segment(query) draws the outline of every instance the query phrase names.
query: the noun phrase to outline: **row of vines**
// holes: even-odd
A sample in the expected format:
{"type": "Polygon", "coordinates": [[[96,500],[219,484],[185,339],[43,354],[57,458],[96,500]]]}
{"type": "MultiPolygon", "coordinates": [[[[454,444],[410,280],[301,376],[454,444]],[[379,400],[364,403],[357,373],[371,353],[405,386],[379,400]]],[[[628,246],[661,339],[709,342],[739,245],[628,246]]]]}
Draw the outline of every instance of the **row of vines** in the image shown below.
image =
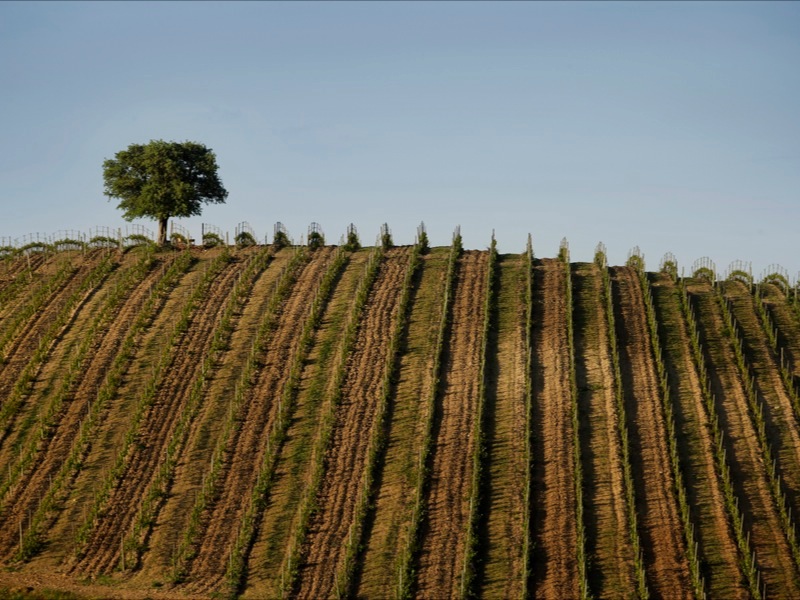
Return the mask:
{"type": "Polygon", "coordinates": [[[307,244],[293,245],[284,227],[275,226],[275,244],[259,244],[250,226],[240,223],[232,246],[211,226],[206,248],[190,246],[188,233],[177,229],[173,249],[157,249],[140,231],[121,244],[119,231],[0,247],[0,530],[0,590],[42,576],[50,587],[87,586],[87,594],[116,588],[128,595],[187,597],[478,597],[500,593],[524,597],[655,597],[672,588],[677,597],[790,597],[800,590],[800,303],[787,275],[776,266],[757,283],[746,266],[737,265],[722,279],[707,259],[682,278],[671,255],[652,273],[636,248],[625,266],[609,267],[602,243],[590,263],[572,263],[564,240],[556,259],[536,258],[530,240],[520,255],[499,255],[494,235],[484,251],[464,250],[458,229],[449,248],[429,248],[423,225],[413,246],[395,247],[386,225],[375,246],[362,248],[353,225],[340,246],[327,246],[320,226],[311,224],[307,244]],[[42,571],[57,566],[61,584],[42,571]]]}

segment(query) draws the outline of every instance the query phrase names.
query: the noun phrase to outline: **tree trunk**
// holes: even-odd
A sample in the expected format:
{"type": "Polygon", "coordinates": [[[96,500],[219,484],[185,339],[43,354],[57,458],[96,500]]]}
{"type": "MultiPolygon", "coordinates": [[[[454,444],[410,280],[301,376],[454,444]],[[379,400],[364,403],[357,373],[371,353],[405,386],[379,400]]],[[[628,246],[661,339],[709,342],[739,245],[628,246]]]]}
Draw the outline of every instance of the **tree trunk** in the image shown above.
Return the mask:
{"type": "Polygon", "coordinates": [[[167,243],[167,229],[168,217],[159,218],[158,245],[164,247],[167,243]]]}

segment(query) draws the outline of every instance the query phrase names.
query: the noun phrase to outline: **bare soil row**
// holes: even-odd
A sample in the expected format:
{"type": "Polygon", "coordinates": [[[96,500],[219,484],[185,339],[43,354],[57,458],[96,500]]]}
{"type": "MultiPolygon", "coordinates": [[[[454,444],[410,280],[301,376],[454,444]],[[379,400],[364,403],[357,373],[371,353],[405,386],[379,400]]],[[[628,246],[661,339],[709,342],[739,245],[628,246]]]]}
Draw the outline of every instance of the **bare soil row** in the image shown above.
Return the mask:
{"type": "Polygon", "coordinates": [[[674,492],[674,482],[669,460],[667,433],[652,349],[648,332],[641,286],[637,272],[629,267],[614,267],[611,272],[617,311],[617,323],[623,385],[626,401],[626,410],[630,420],[631,455],[639,517],[639,524],[649,589],[659,597],[689,596],[690,587],[689,570],[678,505],[674,492]]]}
{"type": "Polygon", "coordinates": [[[146,411],[137,435],[138,442],[127,457],[121,485],[115,487],[99,519],[93,528],[91,538],[84,551],[84,555],[73,568],[74,572],[90,575],[96,575],[114,569],[120,560],[122,541],[133,521],[145,490],[155,475],[157,467],[162,460],[166,442],[188,398],[189,388],[201,365],[203,357],[208,350],[212,335],[219,317],[219,312],[232,289],[242,265],[242,260],[232,260],[213,281],[206,295],[207,301],[198,306],[187,331],[183,334],[172,352],[172,360],[159,385],[155,401],[146,411]]]}
{"type": "Polygon", "coordinates": [[[334,585],[335,568],[339,566],[346,537],[355,517],[355,508],[368,457],[367,453],[372,430],[376,426],[376,413],[388,357],[389,343],[397,317],[402,286],[410,255],[407,248],[389,250],[384,259],[364,310],[357,335],[355,347],[348,361],[347,373],[335,419],[336,424],[325,461],[325,474],[317,500],[319,509],[313,518],[306,544],[298,591],[299,597],[321,597],[331,595],[334,585]]]}
{"type": "MultiPolygon", "coordinates": [[[[87,360],[82,366],[83,375],[69,395],[47,436],[39,442],[35,460],[21,477],[13,492],[4,500],[3,525],[0,529],[0,536],[16,536],[21,520],[36,508],[35,502],[44,495],[48,486],[66,458],[78,433],[80,420],[85,415],[88,403],[94,400],[108,368],[119,350],[119,341],[146,299],[152,284],[166,265],[157,264],[138,282],[115,312],[114,317],[99,330],[92,342],[87,360]]],[[[43,383],[33,390],[37,402],[45,403],[51,394],[57,391],[59,376],[64,377],[57,368],[60,362],[67,362],[70,352],[80,338],[82,327],[99,307],[97,301],[85,305],[57,344],[44,371],[53,371],[52,381],[42,375],[43,383]]],[[[10,461],[13,457],[4,451],[3,458],[10,461]]],[[[109,285],[114,285],[114,279],[110,279],[109,285]]],[[[17,444],[21,448],[21,440],[16,440],[17,444]]],[[[136,259],[129,257],[129,263],[136,259]]]]}
{"type": "Polygon", "coordinates": [[[576,379],[580,417],[583,465],[585,475],[584,488],[587,549],[590,565],[588,572],[589,586],[599,597],[620,597],[635,588],[634,557],[630,542],[623,465],[624,458],[620,440],[621,416],[616,406],[614,370],[609,342],[609,329],[603,303],[597,301],[602,295],[602,279],[598,268],[594,263],[577,265],[572,276],[575,292],[575,315],[576,379]]]}
{"type": "Polygon", "coordinates": [[[651,338],[641,277],[633,267],[609,267],[615,330],[610,330],[601,267],[536,258],[529,274],[525,255],[502,255],[495,266],[494,297],[487,338],[483,340],[489,254],[467,250],[457,259],[440,372],[432,372],[445,291],[448,249],[434,249],[421,258],[404,321],[397,315],[412,249],[386,249],[362,310],[354,313],[354,295],[364,277],[369,248],[349,254],[302,352],[299,338],[335,249],[307,250],[275,312],[237,414],[231,403],[278,280],[294,255],[291,247],[275,253],[251,279],[224,332],[221,317],[249,260],[264,248],[235,251],[194,308],[187,328],[176,340],[128,454],[77,558],[75,537],[118,456],[140,397],[187,300],[220,250],[192,250],[193,262],[157,300],[81,459],[47,518],[41,549],[25,562],[15,562],[20,535],[74,446],[87,412],[163,268],[178,255],[155,253],[155,265],[128,289],[111,320],[84,336],[110,292],[137,260],[136,251],[114,256],[101,252],[32,258],[31,268],[15,259],[0,266],[0,292],[11,291],[0,311],[0,332],[14,328],[0,372],[0,406],[66,302],[106,257],[114,267],[81,296],[38,367],[31,389],[0,441],[0,472],[7,473],[23,447],[35,442],[33,461],[4,496],[0,524],[0,592],[23,585],[110,597],[212,598],[235,593],[247,598],[334,597],[346,555],[356,548],[350,593],[363,598],[393,598],[404,585],[401,552],[411,552],[412,596],[428,598],[460,597],[467,563],[477,566],[473,590],[481,597],[578,597],[584,584],[593,597],[635,597],[639,574],[631,540],[641,541],[645,579],[652,598],[693,596],[684,529],[671,462],[665,407],[674,413],[678,458],[708,597],[748,598],[741,547],[751,547],[767,597],[800,598],[800,576],[764,457],[770,451],[793,513],[800,512],[800,416],[795,396],[780,367],[800,376],[800,314],[775,285],[762,285],[761,294],[778,338],[774,348],[755,290],[734,282],[685,281],[702,348],[702,366],[693,352],[694,332],[683,312],[681,284],[662,274],[649,274],[659,335],[651,338]],[[135,562],[123,565],[122,550],[189,406],[195,406],[135,562]],[[226,440],[212,502],[203,508],[187,570],[178,583],[172,581],[175,557],[220,440],[226,440]],[[477,407],[483,397],[484,425],[477,559],[467,561],[477,407]],[[244,570],[234,589],[226,577],[267,455],[275,460],[244,555],[244,570]],[[39,439],[33,426],[63,382],[70,359],[85,342],[90,350],[46,437],[39,439]],[[723,307],[729,305],[766,424],[766,440],[762,442],[723,307]],[[291,415],[277,447],[266,447],[292,368],[299,369],[291,415]],[[430,406],[433,410],[431,453],[425,466],[418,461],[430,406]],[[422,530],[410,532],[417,482],[422,480],[422,530]],[[731,488],[743,516],[744,546],[726,502],[731,488]],[[715,442],[719,430],[733,488],[724,487],[715,442]],[[631,533],[625,469],[631,468],[637,530],[631,533]],[[358,314],[358,324],[349,354],[342,352],[347,318],[358,314]],[[365,517],[357,510],[368,470],[374,476],[365,517]],[[662,351],[670,393],[663,395],[655,357],[662,351]],[[613,347],[620,351],[622,405],[618,404],[613,347]],[[368,452],[377,431],[386,437],[377,456],[368,452]],[[43,297],[40,292],[60,270],[64,279],[43,297]],[[621,431],[628,430],[630,464],[626,466],[621,431]],[[703,390],[701,369],[707,368],[713,398],[703,390]],[[395,374],[384,406],[386,369],[395,374]],[[25,305],[38,296],[41,308],[29,315],[25,305]],[[206,357],[214,358],[209,372],[199,377],[206,357]],[[396,355],[389,356],[390,340],[400,339],[396,355]],[[310,484],[321,463],[320,486],[310,484]],[[202,380],[198,404],[191,389],[202,380]],[[334,378],[338,364],[345,364],[342,379],[334,378]],[[587,564],[579,565],[581,538],[587,564]],[[572,281],[572,314],[566,287],[572,281]],[[315,448],[328,448],[319,463],[315,448]],[[356,522],[359,540],[348,539],[356,522]],[[225,347],[211,346],[216,334],[225,347]]]}
{"type": "Polygon", "coordinates": [[[738,370],[734,351],[715,292],[707,282],[691,282],[687,287],[696,312],[722,428],[725,435],[727,456],[730,462],[735,491],[740,500],[740,507],[745,516],[745,525],[750,534],[750,540],[768,597],[794,597],[800,595],[798,577],[789,546],[781,526],[780,516],[770,489],[769,477],[760,448],[752,414],[749,410],[745,387],[738,370]]]}
{"type": "Polygon", "coordinates": [[[469,516],[469,498],[472,464],[470,453],[480,381],[480,357],[486,278],[487,254],[474,251],[466,251],[458,261],[449,334],[446,340],[440,396],[437,400],[429,491],[426,501],[426,526],[422,537],[417,586],[421,597],[454,597],[458,595],[464,567],[467,520],[469,516]]]}

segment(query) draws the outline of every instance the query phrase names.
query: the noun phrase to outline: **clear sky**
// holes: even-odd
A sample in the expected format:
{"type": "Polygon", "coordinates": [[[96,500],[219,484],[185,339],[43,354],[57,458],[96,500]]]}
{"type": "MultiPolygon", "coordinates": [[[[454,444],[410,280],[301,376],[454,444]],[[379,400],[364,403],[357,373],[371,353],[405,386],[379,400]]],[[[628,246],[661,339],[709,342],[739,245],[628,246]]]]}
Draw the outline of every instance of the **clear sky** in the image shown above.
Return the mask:
{"type": "Polygon", "coordinates": [[[486,248],[495,229],[501,252],[520,252],[530,232],[537,256],[556,256],[562,236],[569,240],[573,261],[591,261],[598,240],[607,244],[611,264],[621,264],[638,244],[651,271],[669,250],[688,271],[696,258],[709,255],[722,273],[735,258],[752,261],[755,276],[773,262],[797,275],[800,261],[800,3],[736,2],[530,2],[355,2],[351,3],[209,2],[0,2],[0,236],[126,225],[114,201],[103,196],[102,161],[131,144],[157,139],[198,141],[215,150],[222,180],[230,194],[226,205],[206,207],[202,217],[179,221],[198,237],[201,221],[230,231],[246,220],[261,238],[280,220],[297,240],[312,221],[320,222],[329,242],[337,242],[351,221],[370,244],[387,221],[397,243],[412,243],[417,224],[424,220],[433,245],[448,245],[454,227],[460,223],[467,248],[486,248]]]}

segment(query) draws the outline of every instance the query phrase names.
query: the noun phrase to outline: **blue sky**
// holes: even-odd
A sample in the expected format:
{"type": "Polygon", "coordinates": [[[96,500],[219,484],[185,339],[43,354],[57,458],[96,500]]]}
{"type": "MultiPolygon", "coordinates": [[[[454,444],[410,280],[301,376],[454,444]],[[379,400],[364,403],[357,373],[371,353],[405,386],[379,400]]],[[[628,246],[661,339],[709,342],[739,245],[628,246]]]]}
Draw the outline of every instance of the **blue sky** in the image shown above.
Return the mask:
{"type": "Polygon", "coordinates": [[[562,236],[569,240],[573,261],[591,260],[597,241],[605,242],[612,264],[623,264],[630,249],[639,245],[651,270],[669,250],[688,271],[696,258],[709,255],[722,273],[734,259],[752,261],[755,276],[772,263],[782,264],[794,277],[800,269],[800,3],[731,2],[619,3],[587,2],[433,3],[1,2],[0,7],[0,236],[126,225],[114,201],[103,196],[102,161],[129,145],[154,139],[199,141],[216,151],[221,177],[230,194],[226,205],[206,207],[202,217],[179,221],[198,235],[201,221],[231,232],[244,220],[262,237],[280,220],[297,240],[315,220],[333,243],[352,221],[368,243],[387,221],[397,243],[411,243],[418,223],[424,221],[434,245],[448,244],[454,227],[460,224],[467,247],[486,248],[494,228],[502,252],[520,252],[530,232],[537,256],[555,256],[562,236]]]}

